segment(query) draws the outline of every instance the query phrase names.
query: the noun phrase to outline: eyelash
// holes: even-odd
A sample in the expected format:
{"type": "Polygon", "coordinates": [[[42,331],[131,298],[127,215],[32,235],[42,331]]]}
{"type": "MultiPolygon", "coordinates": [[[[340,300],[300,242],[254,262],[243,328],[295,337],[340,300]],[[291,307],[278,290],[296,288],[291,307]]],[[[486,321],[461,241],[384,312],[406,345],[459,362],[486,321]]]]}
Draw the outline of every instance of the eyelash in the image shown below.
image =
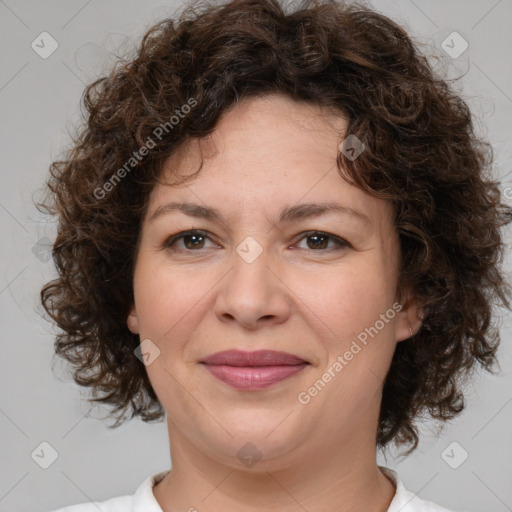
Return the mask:
{"type": "MultiPolygon", "coordinates": [[[[201,230],[186,230],[188,231],[183,231],[172,236],[165,240],[164,244],[164,248],[168,249],[175,252],[179,251],[188,252],[199,252],[202,248],[196,250],[192,249],[178,249],[172,248],[176,241],[181,240],[188,235],[200,235],[212,241],[208,235],[208,232],[201,230]]],[[[351,244],[345,240],[329,233],[314,230],[310,231],[304,232],[299,240],[305,239],[312,236],[317,236],[326,237],[334,242],[338,247],[333,249],[336,250],[340,250],[344,248],[352,248],[351,244]]],[[[331,252],[333,248],[328,249],[309,249],[315,252],[331,252]]]]}

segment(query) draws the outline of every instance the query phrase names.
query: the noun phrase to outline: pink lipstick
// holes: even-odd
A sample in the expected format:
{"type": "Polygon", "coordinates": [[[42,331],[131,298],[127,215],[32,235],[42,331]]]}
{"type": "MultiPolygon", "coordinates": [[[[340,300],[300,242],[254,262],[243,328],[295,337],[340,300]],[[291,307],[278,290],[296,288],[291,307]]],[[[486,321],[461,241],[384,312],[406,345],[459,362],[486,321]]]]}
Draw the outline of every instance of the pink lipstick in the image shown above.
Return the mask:
{"type": "Polygon", "coordinates": [[[216,353],[208,357],[201,362],[215,377],[236,388],[246,390],[256,390],[263,389],[288,378],[304,369],[310,363],[292,354],[268,350],[249,352],[234,350],[229,350],[216,353]]]}

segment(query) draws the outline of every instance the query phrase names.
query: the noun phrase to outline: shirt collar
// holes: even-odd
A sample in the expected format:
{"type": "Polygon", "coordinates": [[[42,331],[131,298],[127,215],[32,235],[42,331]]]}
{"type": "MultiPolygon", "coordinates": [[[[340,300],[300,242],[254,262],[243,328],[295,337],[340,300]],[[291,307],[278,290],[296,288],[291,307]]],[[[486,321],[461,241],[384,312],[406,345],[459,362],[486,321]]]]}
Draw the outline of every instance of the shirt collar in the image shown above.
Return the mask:
{"type": "MultiPolygon", "coordinates": [[[[163,479],[171,470],[166,470],[147,477],[140,485],[137,489],[133,497],[133,507],[132,512],[163,512],[153,492],[153,487],[163,479]]],[[[403,484],[395,471],[382,466],[378,466],[381,471],[391,480],[395,487],[395,494],[391,502],[387,512],[407,512],[408,508],[404,508],[409,505],[416,496],[416,495],[406,490],[403,484]]]]}
{"type": "Polygon", "coordinates": [[[153,492],[153,487],[163,479],[171,470],[166,470],[150,476],[142,482],[133,495],[133,507],[131,512],[163,512],[153,492]]]}

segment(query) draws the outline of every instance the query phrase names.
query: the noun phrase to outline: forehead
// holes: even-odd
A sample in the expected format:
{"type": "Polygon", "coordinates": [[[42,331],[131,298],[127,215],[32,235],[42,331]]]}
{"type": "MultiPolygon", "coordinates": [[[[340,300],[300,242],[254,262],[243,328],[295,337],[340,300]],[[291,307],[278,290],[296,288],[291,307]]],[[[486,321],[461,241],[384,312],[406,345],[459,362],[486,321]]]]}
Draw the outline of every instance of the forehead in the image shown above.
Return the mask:
{"type": "Polygon", "coordinates": [[[186,176],[200,170],[197,176],[184,184],[172,186],[157,185],[151,193],[150,214],[160,204],[170,199],[187,201],[212,206],[226,213],[237,216],[246,209],[258,209],[276,213],[282,210],[282,206],[300,203],[337,202],[348,208],[361,210],[374,219],[389,218],[390,205],[349,184],[340,176],[336,161],[339,143],[346,137],[347,121],[341,113],[326,110],[314,105],[295,101],[280,94],[266,97],[245,99],[222,116],[212,134],[204,138],[191,140],[185,144],[165,162],[163,177],[175,184],[174,175],[186,176]]]}

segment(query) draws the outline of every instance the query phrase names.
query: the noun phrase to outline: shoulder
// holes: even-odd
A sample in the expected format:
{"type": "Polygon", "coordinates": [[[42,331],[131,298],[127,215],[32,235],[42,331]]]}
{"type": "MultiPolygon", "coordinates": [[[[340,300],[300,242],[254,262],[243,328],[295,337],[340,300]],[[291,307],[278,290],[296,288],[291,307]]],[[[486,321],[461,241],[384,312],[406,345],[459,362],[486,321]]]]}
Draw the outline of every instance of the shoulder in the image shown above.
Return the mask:
{"type": "Polygon", "coordinates": [[[133,495],[125,495],[111,498],[103,502],[91,501],[68,506],[47,512],[98,512],[99,509],[102,512],[163,512],[157,501],[153,493],[153,487],[170,471],[167,470],[147,477],[139,486],[133,495]]]}
{"type": "Polygon", "coordinates": [[[421,499],[420,497],[406,489],[395,471],[385,467],[379,466],[383,473],[395,484],[396,488],[395,495],[387,511],[388,512],[455,512],[455,511],[445,508],[433,502],[421,499]]]}

